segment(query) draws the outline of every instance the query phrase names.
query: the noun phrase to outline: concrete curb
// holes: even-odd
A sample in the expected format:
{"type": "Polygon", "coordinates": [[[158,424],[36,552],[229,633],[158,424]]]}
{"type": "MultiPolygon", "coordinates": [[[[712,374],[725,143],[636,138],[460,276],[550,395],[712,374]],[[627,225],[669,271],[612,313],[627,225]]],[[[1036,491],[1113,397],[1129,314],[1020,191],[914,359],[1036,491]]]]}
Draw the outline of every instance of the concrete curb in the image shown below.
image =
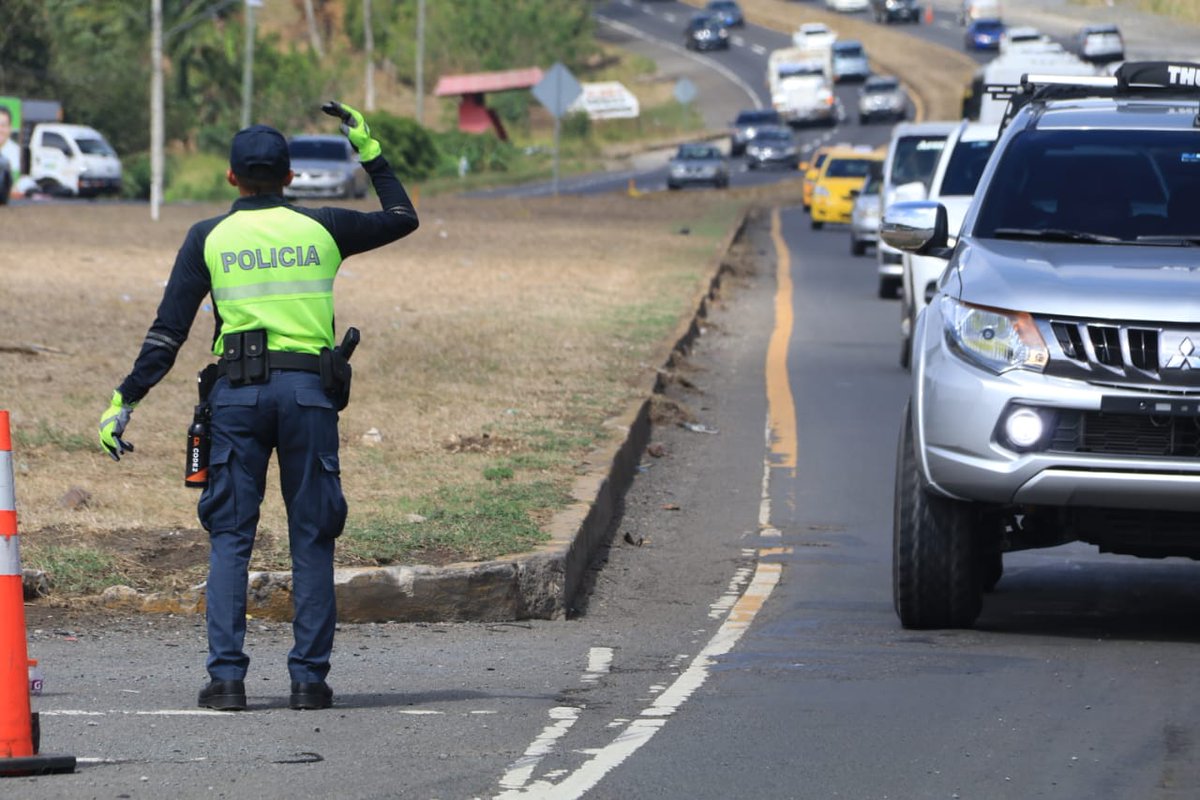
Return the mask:
{"type": "MultiPolygon", "coordinates": [[[[634,478],[651,435],[651,399],[664,388],[663,372],[672,368],[700,334],[701,324],[720,289],[729,250],[743,234],[751,209],[746,207],[719,245],[709,269],[711,276],[691,305],[691,311],[675,330],[659,360],[662,366],[643,377],[643,398],[618,417],[605,424],[617,433],[613,441],[587,456],[587,471],[576,480],[572,492],[574,503],[555,514],[547,528],[552,539],[536,551],[485,562],[460,563],[439,567],[416,565],[339,569],[334,572],[339,622],[426,621],[502,621],[529,619],[566,619],[598,549],[608,541],[624,495],[634,478]]],[[[203,584],[182,592],[141,594],[126,586],[111,587],[100,596],[99,603],[108,608],[157,613],[201,613],[205,610],[203,584]]],[[[287,621],[292,617],[291,572],[253,572],[249,578],[248,614],[254,618],[287,621]]]]}

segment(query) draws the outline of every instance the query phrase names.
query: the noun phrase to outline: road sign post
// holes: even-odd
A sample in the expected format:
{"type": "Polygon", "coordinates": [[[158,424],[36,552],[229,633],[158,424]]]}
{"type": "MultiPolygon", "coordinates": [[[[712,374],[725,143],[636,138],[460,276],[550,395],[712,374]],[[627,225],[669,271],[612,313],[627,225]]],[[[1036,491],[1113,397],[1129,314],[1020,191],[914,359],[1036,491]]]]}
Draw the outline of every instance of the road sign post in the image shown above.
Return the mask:
{"type": "Polygon", "coordinates": [[[557,196],[559,188],[559,148],[561,124],[561,118],[582,92],[582,86],[570,71],[560,62],[556,62],[544,75],[541,81],[533,87],[532,92],[534,96],[550,113],[554,118],[553,194],[557,196]]]}

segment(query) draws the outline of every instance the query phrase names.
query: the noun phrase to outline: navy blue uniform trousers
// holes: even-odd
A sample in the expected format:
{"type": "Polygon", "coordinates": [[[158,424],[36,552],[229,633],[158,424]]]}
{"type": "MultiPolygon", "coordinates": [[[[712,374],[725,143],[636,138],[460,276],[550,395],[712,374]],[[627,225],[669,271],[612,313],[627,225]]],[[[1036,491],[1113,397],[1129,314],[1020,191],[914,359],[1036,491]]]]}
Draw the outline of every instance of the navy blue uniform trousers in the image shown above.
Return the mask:
{"type": "Polygon", "coordinates": [[[272,370],[269,383],[234,387],[224,377],[218,380],[209,398],[212,408],[209,482],[198,503],[199,519],[210,535],[211,549],[206,598],[209,651],[206,667],[212,680],[244,680],[250,660],[244,651],[249,562],[255,538],[271,452],[276,451],[283,499],[286,505],[292,566],[294,646],[288,657],[288,670],[292,681],[319,682],[328,674],[336,621],[333,575],[334,541],[343,529],[347,510],[339,478],[337,412],[321,388],[319,375],[302,371],[272,370]]]}

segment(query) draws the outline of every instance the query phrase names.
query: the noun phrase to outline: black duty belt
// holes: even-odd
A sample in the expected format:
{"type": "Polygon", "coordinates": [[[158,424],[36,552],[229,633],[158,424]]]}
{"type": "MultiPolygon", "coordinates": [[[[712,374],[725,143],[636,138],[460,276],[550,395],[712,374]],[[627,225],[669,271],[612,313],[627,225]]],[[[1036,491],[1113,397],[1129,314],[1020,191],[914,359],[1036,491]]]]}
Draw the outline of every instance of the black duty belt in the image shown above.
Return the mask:
{"type": "MultiPolygon", "coordinates": [[[[314,354],[279,351],[268,351],[268,370],[277,369],[292,370],[321,373],[319,355],[314,354]]],[[[228,371],[228,362],[222,358],[217,364],[218,376],[225,377],[228,371]]]]}

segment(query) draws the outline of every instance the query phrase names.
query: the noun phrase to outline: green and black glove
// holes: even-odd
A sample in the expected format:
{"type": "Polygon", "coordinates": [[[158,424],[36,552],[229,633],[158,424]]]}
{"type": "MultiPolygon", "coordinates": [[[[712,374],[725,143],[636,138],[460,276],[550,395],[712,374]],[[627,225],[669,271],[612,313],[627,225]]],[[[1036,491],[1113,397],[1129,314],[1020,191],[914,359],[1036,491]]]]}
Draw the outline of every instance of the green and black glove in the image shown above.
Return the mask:
{"type": "Polygon", "coordinates": [[[355,109],[337,101],[329,101],[321,107],[323,112],[341,119],[340,130],[349,140],[353,148],[357,151],[362,162],[370,161],[382,154],[379,142],[371,136],[369,126],[361,113],[355,109]]]}
{"type": "Polygon", "coordinates": [[[114,460],[119,461],[123,453],[135,451],[133,445],[121,438],[129,421],[136,404],[126,404],[120,391],[116,390],[113,394],[110,404],[101,417],[99,429],[99,438],[101,446],[114,460]]]}

